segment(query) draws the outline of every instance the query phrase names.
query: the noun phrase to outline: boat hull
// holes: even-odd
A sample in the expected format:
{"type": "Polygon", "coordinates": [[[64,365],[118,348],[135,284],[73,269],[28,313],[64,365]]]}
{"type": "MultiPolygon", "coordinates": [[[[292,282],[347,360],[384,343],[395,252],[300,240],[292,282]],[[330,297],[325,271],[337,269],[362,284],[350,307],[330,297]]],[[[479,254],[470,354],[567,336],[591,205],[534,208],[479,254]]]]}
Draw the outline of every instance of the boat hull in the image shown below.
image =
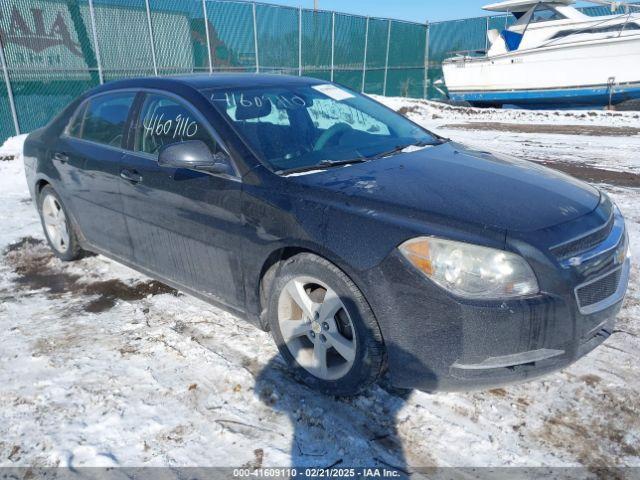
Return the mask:
{"type": "Polygon", "coordinates": [[[493,106],[509,104],[531,107],[576,107],[613,105],[640,98],[640,34],[569,45],[563,45],[510,53],[494,57],[448,61],[443,64],[445,79],[451,100],[482,106],[493,106]]]}
{"type": "Polygon", "coordinates": [[[455,92],[448,95],[453,102],[466,102],[476,106],[486,107],[508,105],[513,105],[531,108],[553,108],[557,107],[570,108],[597,107],[620,104],[626,102],[640,99],[640,82],[635,84],[608,86],[609,85],[577,87],[562,89],[505,91],[475,92],[455,92]]]}

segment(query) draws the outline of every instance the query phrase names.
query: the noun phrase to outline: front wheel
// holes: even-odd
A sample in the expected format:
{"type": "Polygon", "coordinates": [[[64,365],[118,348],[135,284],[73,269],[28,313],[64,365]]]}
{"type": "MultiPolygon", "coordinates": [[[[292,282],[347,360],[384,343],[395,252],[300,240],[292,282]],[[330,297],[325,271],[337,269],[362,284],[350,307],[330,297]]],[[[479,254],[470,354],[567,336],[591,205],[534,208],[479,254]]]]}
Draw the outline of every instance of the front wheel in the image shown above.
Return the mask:
{"type": "Polygon", "coordinates": [[[361,292],[349,278],[333,264],[313,254],[299,254],[288,260],[281,266],[270,290],[268,316],[272,334],[282,355],[303,382],[324,393],[336,395],[355,395],[377,380],[383,367],[384,349],[379,327],[369,306],[361,292]]]}
{"type": "Polygon", "coordinates": [[[71,261],[81,258],[82,253],[71,219],[60,198],[53,188],[47,185],[42,190],[38,198],[38,207],[44,232],[50,247],[55,255],[62,260],[67,261],[71,261]]]}

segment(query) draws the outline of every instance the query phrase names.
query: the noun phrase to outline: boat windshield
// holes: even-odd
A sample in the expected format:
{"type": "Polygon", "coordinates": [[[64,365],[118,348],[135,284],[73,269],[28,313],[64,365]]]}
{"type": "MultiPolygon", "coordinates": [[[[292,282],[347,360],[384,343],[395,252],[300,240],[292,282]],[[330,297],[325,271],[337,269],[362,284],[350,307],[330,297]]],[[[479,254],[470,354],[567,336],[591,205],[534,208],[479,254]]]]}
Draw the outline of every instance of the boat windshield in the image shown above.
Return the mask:
{"type": "Polygon", "coordinates": [[[536,23],[550,21],[559,20],[563,20],[567,18],[559,12],[553,7],[544,6],[540,5],[534,11],[531,19],[531,23],[536,23]]]}
{"type": "Polygon", "coordinates": [[[282,172],[305,169],[326,168],[340,164],[364,161],[399,152],[411,146],[422,147],[439,143],[439,138],[414,123],[363,95],[332,84],[287,85],[241,88],[207,89],[202,92],[234,128],[259,158],[275,171],[282,172]]]}
{"type": "Polygon", "coordinates": [[[531,24],[566,19],[568,18],[552,6],[538,4],[533,9],[526,13],[522,12],[513,14],[520,20],[518,23],[523,24],[531,24]]]}

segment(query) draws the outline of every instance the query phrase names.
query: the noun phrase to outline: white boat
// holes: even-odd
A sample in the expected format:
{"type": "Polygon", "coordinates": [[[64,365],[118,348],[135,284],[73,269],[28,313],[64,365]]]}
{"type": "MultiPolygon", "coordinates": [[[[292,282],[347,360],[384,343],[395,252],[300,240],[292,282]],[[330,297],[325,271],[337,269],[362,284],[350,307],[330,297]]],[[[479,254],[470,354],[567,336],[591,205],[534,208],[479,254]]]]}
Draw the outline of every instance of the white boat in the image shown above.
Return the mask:
{"type": "MultiPolygon", "coordinates": [[[[507,104],[538,108],[551,107],[609,106],[640,99],[640,13],[635,13],[629,4],[624,14],[595,17],[588,16],[573,7],[574,0],[510,0],[485,6],[486,11],[511,13],[517,18],[517,22],[503,31],[493,30],[488,31],[490,49],[483,54],[459,53],[443,62],[443,67],[446,84],[451,101],[466,102],[476,106],[499,106],[507,104]]],[[[591,3],[607,3],[599,0],[591,3]]]]}

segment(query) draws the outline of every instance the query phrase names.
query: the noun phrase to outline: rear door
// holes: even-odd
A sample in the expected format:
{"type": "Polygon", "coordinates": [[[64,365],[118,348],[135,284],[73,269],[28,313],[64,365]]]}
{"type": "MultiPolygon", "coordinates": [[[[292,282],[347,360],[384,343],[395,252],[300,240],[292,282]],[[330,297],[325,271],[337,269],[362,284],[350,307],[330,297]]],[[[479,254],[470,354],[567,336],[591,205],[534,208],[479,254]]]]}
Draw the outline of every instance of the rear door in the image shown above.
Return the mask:
{"type": "Polygon", "coordinates": [[[58,165],[65,191],[71,204],[71,211],[79,224],[83,234],[90,244],[124,259],[130,259],[132,251],[124,217],[122,200],[120,196],[120,162],[123,154],[126,126],[136,93],[130,92],[110,92],[91,97],[81,106],[51,153],[53,163],[58,165]]]}
{"type": "Polygon", "coordinates": [[[243,241],[241,214],[241,182],[237,175],[217,175],[189,170],[160,167],[157,161],[159,151],[163,146],[187,140],[203,140],[214,153],[220,148],[208,123],[196,109],[176,97],[151,92],[146,94],[139,110],[138,118],[132,128],[130,150],[122,159],[121,166],[123,179],[120,180],[127,225],[132,238],[134,259],[137,264],[165,278],[196,291],[218,302],[231,307],[244,307],[244,291],[242,283],[240,254],[243,241]]]}

